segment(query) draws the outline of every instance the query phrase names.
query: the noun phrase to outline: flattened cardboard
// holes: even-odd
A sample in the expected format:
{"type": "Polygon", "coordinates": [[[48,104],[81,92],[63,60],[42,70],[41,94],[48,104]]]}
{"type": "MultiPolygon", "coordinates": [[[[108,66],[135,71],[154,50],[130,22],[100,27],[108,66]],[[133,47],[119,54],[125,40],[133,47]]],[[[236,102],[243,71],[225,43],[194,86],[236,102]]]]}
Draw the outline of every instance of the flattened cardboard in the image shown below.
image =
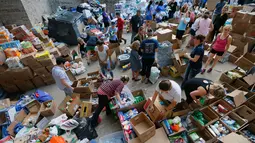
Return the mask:
{"type": "Polygon", "coordinates": [[[241,135],[236,134],[238,133],[233,132],[225,136],[220,139],[222,141],[220,142],[227,143],[250,143],[250,141],[248,139],[241,135]]]}
{"type": "Polygon", "coordinates": [[[247,75],[247,76],[243,78],[245,82],[249,84],[250,86],[254,84],[255,84],[255,74],[251,74],[247,75]]]}
{"type": "Polygon", "coordinates": [[[228,96],[232,97],[236,107],[237,107],[244,103],[244,101],[245,103],[247,99],[245,98],[245,94],[246,94],[248,93],[237,89],[227,95],[228,96]]]}

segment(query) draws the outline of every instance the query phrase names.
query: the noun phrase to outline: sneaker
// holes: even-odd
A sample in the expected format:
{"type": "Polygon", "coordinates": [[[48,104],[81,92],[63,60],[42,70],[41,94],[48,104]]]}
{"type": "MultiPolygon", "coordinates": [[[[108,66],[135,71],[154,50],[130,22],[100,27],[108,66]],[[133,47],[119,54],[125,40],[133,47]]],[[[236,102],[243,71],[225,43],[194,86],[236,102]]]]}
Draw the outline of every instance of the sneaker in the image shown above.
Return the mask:
{"type": "Polygon", "coordinates": [[[207,69],[202,69],[201,74],[203,74],[206,70],[207,69]]]}
{"type": "Polygon", "coordinates": [[[208,73],[210,73],[212,70],[212,68],[209,68],[207,72],[208,73]]]}
{"type": "Polygon", "coordinates": [[[133,80],[136,81],[136,82],[142,80],[138,78],[133,80]]]}

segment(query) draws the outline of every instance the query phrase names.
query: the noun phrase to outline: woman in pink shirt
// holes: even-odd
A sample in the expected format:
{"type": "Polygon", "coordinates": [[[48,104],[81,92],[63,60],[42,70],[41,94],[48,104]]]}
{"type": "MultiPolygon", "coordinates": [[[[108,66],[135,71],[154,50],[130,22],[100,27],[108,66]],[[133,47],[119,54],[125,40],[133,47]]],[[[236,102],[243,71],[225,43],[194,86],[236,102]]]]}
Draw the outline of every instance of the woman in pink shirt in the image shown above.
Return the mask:
{"type": "Polygon", "coordinates": [[[226,52],[229,48],[230,45],[232,41],[232,37],[230,36],[230,32],[232,28],[231,24],[223,27],[223,33],[219,33],[216,38],[214,42],[213,40],[212,48],[210,52],[210,55],[207,61],[206,62],[204,69],[201,72],[202,75],[206,70],[207,66],[210,64],[213,59],[216,53],[216,55],[217,55],[214,60],[213,64],[211,68],[209,68],[207,72],[210,73],[220,59],[224,56],[226,52]]]}
{"type": "Polygon", "coordinates": [[[209,18],[210,14],[209,12],[205,12],[203,16],[202,15],[202,19],[201,17],[198,24],[198,28],[196,32],[196,35],[202,35],[206,37],[208,35],[209,31],[212,31],[214,27],[211,19],[209,18]]]}

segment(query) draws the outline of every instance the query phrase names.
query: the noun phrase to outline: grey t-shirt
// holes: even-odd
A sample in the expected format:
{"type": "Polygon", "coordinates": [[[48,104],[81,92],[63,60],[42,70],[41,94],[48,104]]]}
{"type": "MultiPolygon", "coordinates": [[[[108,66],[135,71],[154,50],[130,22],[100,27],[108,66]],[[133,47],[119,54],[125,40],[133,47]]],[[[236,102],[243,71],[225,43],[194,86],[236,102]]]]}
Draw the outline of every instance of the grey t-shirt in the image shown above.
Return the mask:
{"type": "Polygon", "coordinates": [[[52,75],[55,80],[56,83],[59,89],[63,90],[67,87],[61,83],[61,79],[64,79],[68,85],[69,83],[70,87],[72,85],[72,81],[70,81],[70,80],[66,73],[64,69],[58,66],[54,66],[52,70],[52,75]]]}
{"type": "Polygon", "coordinates": [[[162,93],[159,88],[159,85],[157,85],[156,90],[159,94],[163,96],[165,100],[167,100],[171,102],[173,100],[177,102],[178,103],[182,102],[181,101],[181,97],[182,99],[181,94],[181,89],[179,85],[174,81],[173,80],[169,80],[171,83],[171,88],[172,86],[171,90],[166,93],[164,92],[162,93]]]}

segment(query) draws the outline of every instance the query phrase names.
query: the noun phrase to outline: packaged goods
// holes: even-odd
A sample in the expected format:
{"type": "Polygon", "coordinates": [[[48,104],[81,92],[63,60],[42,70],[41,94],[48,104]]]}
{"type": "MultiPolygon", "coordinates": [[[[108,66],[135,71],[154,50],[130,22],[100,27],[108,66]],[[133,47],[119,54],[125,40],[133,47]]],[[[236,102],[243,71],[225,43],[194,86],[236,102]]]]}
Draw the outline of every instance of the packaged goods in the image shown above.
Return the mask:
{"type": "Polygon", "coordinates": [[[22,52],[23,54],[27,54],[31,53],[36,52],[36,51],[34,47],[31,42],[27,41],[22,41],[21,44],[22,48],[22,52]]]}
{"type": "Polygon", "coordinates": [[[39,60],[49,59],[50,58],[50,54],[48,50],[46,50],[43,52],[37,53],[35,56],[36,59],[39,60]]]}
{"type": "Polygon", "coordinates": [[[210,132],[215,136],[216,135],[217,137],[221,137],[225,136],[231,132],[221,121],[218,121],[216,122],[211,125],[210,125],[207,127],[210,132]]]}
{"type": "Polygon", "coordinates": [[[17,48],[8,48],[4,50],[4,52],[7,58],[8,56],[8,58],[11,57],[20,57],[21,55],[21,54],[17,48]]]}
{"type": "Polygon", "coordinates": [[[10,57],[8,58],[7,58],[5,62],[10,69],[24,68],[22,67],[24,67],[21,63],[18,57],[10,57]]]}

